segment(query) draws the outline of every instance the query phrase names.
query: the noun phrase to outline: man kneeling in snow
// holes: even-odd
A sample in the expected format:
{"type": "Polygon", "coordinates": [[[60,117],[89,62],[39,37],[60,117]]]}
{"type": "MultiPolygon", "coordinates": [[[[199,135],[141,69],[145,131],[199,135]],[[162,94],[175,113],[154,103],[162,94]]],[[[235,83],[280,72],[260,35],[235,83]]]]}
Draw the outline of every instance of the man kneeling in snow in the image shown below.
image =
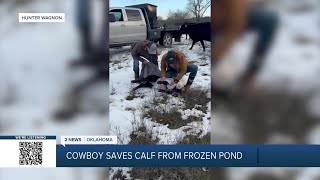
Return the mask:
{"type": "Polygon", "coordinates": [[[184,90],[188,91],[196,76],[198,68],[198,66],[193,64],[189,64],[187,60],[185,59],[185,55],[180,51],[175,51],[171,50],[162,56],[161,65],[161,81],[166,81],[166,78],[173,78],[172,84],[173,83],[177,84],[182,78],[186,73],[190,72],[190,74],[187,83],[184,90]]]}

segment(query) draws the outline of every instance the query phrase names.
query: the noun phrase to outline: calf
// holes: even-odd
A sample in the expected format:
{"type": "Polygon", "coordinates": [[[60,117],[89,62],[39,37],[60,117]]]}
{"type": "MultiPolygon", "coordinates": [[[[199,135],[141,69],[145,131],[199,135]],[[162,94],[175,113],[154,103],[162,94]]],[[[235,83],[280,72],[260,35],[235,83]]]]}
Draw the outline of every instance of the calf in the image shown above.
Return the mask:
{"type": "Polygon", "coordinates": [[[204,22],[206,23],[201,23],[193,24],[185,23],[181,26],[180,31],[181,34],[184,34],[189,35],[189,36],[193,41],[192,45],[190,49],[191,50],[196,42],[200,41],[202,45],[203,49],[203,51],[205,51],[204,40],[209,41],[211,41],[211,23],[209,22],[204,22]]]}

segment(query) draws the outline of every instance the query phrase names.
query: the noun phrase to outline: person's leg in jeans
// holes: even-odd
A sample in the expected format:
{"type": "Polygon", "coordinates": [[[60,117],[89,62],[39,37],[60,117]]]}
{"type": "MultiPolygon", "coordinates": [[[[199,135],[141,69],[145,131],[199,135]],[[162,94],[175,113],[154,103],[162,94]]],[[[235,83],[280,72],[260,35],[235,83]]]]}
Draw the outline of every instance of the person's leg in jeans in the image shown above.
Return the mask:
{"type": "Polygon", "coordinates": [[[256,32],[258,35],[258,40],[252,55],[251,55],[247,69],[241,79],[242,84],[246,85],[251,86],[254,80],[256,75],[260,70],[265,60],[266,55],[270,47],[276,33],[276,30],[278,26],[278,17],[275,13],[263,10],[258,9],[254,9],[249,12],[248,17],[248,30],[256,32]]]}
{"type": "Polygon", "coordinates": [[[90,53],[91,51],[91,46],[90,33],[90,29],[88,27],[84,27],[81,29],[82,43],[82,50],[85,55],[90,53]]]}
{"type": "Polygon", "coordinates": [[[158,67],[159,67],[158,62],[158,56],[156,55],[151,55],[150,58],[150,62],[152,62],[154,64],[158,67]]]}
{"type": "Polygon", "coordinates": [[[78,0],[76,5],[77,11],[77,20],[78,28],[80,33],[81,39],[81,46],[82,55],[86,55],[90,53],[91,51],[91,39],[90,35],[91,31],[90,25],[91,27],[90,20],[91,16],[90,15],[91,11],[91,7],[90,0],[78,0]]]}
{"type": "Polygon", "coordinates": [[[190,73],[186,86],[186,90],[189,90],[191,85],[192,85],[193,82],[197,74],[198,68],[198,66],[194,64],[188,64],[187,67],[187,72],[191,72],[190,73]]]}
{"type": "Polygon", "coordinates": [[[133,69],[135,77],[135,80],[138,80],[139,78],[139,60],[137,59],[133,59],[133,69]]]}

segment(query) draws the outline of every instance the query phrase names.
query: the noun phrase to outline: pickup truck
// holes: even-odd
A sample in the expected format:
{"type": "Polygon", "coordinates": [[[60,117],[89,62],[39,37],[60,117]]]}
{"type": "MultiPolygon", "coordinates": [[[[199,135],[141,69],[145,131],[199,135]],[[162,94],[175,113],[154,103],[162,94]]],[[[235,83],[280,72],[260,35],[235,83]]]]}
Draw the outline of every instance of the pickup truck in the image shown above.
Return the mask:
{"type": "Polygon", "coordinates": [[[113,7],[109,9],[109,37],[110,47],[128,45],[135,42],[143,40],[150,40],[156,42],[165,47],[169,47],[172,45],[173,39],[178,42],[180,42],[181,35],[179,26],[173,26],[157,27],[157,6],[150,4],[138,4],[140,5],[135,5],[117,8],[113,7]]]}

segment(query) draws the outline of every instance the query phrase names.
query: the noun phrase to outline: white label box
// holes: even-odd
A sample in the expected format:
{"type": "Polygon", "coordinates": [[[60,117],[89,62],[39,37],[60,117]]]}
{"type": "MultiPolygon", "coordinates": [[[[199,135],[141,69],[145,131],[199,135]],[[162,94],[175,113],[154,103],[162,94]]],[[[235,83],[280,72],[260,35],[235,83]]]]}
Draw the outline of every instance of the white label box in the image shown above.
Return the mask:
{"type": "Polygon", "coordinates": [[[24,23],[64,23],[65,21],[65,13],[19,13],[19,22],[24,23]]]}

